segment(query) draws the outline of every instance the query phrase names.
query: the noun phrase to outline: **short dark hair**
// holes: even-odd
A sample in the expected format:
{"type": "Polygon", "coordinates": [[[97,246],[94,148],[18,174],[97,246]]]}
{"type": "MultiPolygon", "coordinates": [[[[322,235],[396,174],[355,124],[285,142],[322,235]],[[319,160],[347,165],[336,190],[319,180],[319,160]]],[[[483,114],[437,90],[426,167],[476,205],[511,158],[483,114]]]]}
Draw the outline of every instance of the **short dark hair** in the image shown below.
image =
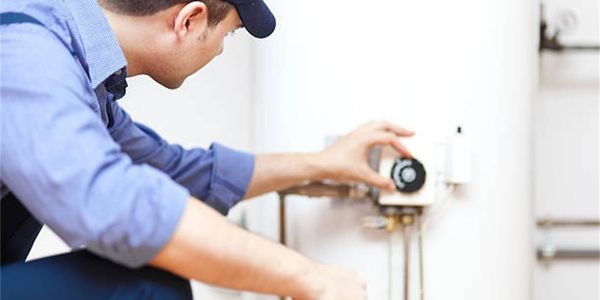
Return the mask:
{"type": "MultiPolygon", "coordinates": [[[[171,7],[178,4],[185,4],[195,1],[193,0],[100,0],[101,5],[107,9],[116,13],[134,16],[148,16],[171,7]]],[[[223,0],[200,0],[207,6],[208,20],[208,26],[212,27],[216,25],[224,19],[233,7],[233,5],[223,0]]]]}

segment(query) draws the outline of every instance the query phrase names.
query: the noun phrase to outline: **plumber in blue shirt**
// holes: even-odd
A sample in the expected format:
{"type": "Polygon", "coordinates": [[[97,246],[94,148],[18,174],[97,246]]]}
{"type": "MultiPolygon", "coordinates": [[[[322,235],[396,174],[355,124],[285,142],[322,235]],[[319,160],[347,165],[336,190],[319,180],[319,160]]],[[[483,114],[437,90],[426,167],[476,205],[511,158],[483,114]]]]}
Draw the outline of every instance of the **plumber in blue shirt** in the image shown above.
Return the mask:
{"type": "Polygon", "coordinates": [[[222,52],[224,38],[231,32],[243,27],[256,38],[268,37],[275,28],[275,18],[262,0],[4,0],[1,9],[0,187],[2,192],[1,299],[103,299],[114,298],[191,299],[189,278],[228,288],[290,296],[296,299],[365,299],[365,283],[352,272],[314,262],[278,244],[243,230],[229,222],[223,215],[240,200],[312,180],[328,179],[369,183],[380,188],[393,189],[393,183],[370,169],[366,161],[367,149],[376,144],[390,145],[409,156],[398,138],[413,135],[410,131],[384,121],[365,124],[323,151],[314,153],[251,155],[215,143],[208,149],[187,149],[167,142],[151,129],[132,120],[119,104],[125,94],[127,77],[147,75],[163,86],[174,89],[222,52]],[[24,261],[43,223],[76,251],[28,262],[24,261]]]}

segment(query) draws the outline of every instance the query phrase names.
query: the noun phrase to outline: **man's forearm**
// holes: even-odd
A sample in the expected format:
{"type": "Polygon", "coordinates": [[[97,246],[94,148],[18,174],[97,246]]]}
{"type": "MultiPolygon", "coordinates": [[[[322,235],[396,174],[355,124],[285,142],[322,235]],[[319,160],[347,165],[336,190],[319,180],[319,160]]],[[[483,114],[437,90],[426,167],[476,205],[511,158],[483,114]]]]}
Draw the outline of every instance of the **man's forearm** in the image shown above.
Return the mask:
{"type": "Polygon", "coordinates": [[[316,264],[310,261],[297,253],[271,241],[245,231],[233,224],[200,201],[193,199],[189,199],[185,211],[172,238],[149,264],[169,271],[185,278],[199,280],[207,283],[229,288],[247,290],[257,292],[292,296],[300,298],[310,297],[309,293],[314,292],[315,283],[307,282],[310,273],[314,271],[316,264]]]}
{"type": "Polygon", "coordinates": [[[254,172],[246,194],[243,198],[251,198],[264,193],[281,190],[300,183],[306,180],[313,180],[322,179],[327,176],[320,159],[319,154],[297,153],[299,154],[266,154],[256,155],[254,172]]]}
{"type": "Polygon", "coordinates": [[[400,138],[413,136],[414,132],[385,121],[366,123],[343,137],[322,151],[310,154],[281,154],[257,155],[255,159],[255,169],[247,191],[244,198],[250,198],[268,192],[281,190],[300,183],[306,180],[314,180],[331,179],[341,182],[363,182],[381,189],[394,190],[395,186],[390,178],[379,174],[370,167],[367,159],[370,148],[376,145],[389,146],[400,154],[406,157],[411,157],[411,152],[400,142],[400,138]]]}

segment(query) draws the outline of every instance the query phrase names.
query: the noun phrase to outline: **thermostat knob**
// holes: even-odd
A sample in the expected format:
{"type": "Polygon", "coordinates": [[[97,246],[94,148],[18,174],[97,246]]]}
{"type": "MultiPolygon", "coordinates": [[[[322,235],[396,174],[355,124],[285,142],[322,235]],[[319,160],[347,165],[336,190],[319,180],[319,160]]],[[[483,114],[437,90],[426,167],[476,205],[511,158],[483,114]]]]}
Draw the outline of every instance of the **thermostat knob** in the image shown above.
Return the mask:
{"type": "Polygon", "coordinates": [[[411,159],[399,157],[394,162],[391,172],[391,176],[399,192],[410,193],[420,190],[424,184],[426,179],[426,172],[422,163],[416,159],[412,158],[411,159]]]}

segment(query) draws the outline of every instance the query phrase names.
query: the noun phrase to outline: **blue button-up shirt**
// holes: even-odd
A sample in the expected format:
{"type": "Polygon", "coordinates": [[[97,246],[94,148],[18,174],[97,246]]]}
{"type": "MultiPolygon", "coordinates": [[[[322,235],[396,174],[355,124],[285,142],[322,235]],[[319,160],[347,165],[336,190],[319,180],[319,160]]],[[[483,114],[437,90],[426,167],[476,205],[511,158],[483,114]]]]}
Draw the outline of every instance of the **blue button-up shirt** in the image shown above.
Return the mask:
{"type": "Polygon", "coordinates": [[[214,144],[208,150],[198,149],[185,150],[181,146],[169,144],[149,128],[134,122],[115,100],[123,94],[126,61],[106,18],[95,0],[20,0],[2,2],[1,12],[22,12],[40,21],[44,26],[26,23],[0,26],[1,89],[0,106],[0,186],[3,196],[9,191],[15,194],[37,219],[47,225],[72,247],[83,247],[119,263],[134,267],[143,265],[153,258],[169,239],[178,223],[190,194],[202,200],[224,214],[243,197],[253,173],[254,156],[214,144]]]}

